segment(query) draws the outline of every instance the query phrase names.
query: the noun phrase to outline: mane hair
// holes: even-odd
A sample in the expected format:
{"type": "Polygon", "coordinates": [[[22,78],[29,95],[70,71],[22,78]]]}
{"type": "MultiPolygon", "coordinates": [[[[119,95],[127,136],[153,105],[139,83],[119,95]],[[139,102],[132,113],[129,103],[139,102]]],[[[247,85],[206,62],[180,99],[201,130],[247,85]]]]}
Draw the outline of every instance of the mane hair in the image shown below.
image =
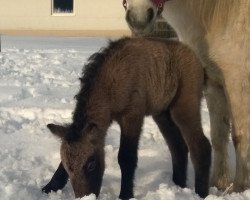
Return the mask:
{"type": "Polygon", "coordinates": [[[232,18],[236,15],[237,15],[237,11],[240,5],[244,0],[184,0],[186,5],[190,10],[197,18],[202,20],[203,25],[206,29],[222,27],[226,26],[232,18]]]}
{"type": "Polygon", "coordinates": [[[79,139],[81,135],[81,132],[85,126],[86,122],[87,122],[86,107],[87,106],[89,97],[93,88],[93,86],[97,76],[100,69],[108,58],[112,56],[114,51],[120,47],[128,38],[124,38],[114,41],[110,40],[108,46],[105,48],[101,48],[98,52],[93,54],[89,57],[87,62],[84,66],[82,72],[82,77],[79,78],[81,85],[80,91],[78,93],[75,97],[77,102],[76,101],[76,106],[74,111],[73,114],[73,123],[69,126],[69,130],[66,136],[66,140],[69,141],[75,141],[79,139]]]}

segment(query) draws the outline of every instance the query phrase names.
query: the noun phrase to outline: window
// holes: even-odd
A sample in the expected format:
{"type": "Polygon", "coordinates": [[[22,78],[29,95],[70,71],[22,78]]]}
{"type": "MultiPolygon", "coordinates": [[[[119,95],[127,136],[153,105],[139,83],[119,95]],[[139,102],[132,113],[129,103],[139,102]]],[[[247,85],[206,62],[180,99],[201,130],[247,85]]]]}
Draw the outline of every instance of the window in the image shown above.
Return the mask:
{"type": "Polygon", "coordinates": [[[59,14],[60,15],[64,14],[68,15],[69,14],[73,14],[74,12],[74,0],[52,0],[52,14],[55,15],[59,14]]]}

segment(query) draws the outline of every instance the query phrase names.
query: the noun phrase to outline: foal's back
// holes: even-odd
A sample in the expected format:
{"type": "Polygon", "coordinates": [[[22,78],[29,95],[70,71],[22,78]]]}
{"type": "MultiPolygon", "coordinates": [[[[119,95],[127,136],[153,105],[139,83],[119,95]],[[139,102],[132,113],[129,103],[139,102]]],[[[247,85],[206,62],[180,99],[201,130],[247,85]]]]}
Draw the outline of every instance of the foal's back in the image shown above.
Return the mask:
{"type": "Polygon", "coordinates": [[[199,61],[197,59],[191,50],[180,42],[153,38],[125,38],[120,40],[112,52],[110,57],[105,64],[107,66],[103,68],[106,74],[105,84],[109,85],[112,104],[117,111],[118,113],[124,106],[128,100],[139,107],[147,114],[152,114],[160,112],[166,108],[176,95],[180,91],[184,84],[189,87],[192,87],[191,91],[197,92],[196,96],[200,96],[203,80],[203,71],[199,61]]]}

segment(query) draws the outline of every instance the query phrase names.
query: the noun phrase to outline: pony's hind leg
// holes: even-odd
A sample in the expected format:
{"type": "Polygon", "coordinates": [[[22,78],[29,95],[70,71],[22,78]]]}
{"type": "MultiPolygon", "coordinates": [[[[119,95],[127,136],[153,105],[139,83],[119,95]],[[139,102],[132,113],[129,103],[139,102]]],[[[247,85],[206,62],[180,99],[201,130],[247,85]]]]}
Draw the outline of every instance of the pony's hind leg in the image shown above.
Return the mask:
{"type": "Polygon", "coordinates": [[[137,166],[138,157],[137,154],[138,147],[143,118],[141,117],[130,115],[125,115],[119,123],[121,128],[121,132],[120,145],[118,156],[118,162],[120,166],[121,172],[121,188],[119,198],[123,200],[127,200],[134,197],[133,190],[133,185],[135,170],[137,166]]]}
{"type": "Polygon", "coordinates": [[[232,118],[233,124],[233,134],[232,136],[234,144],[236,156],[236,172],[233,184],[233,191],[237,192],[241,192],[245,190],[250,188],[250,61],[249,64],[244,66],[238,66],[237,65],[237,70],[233,70],[236,66],[233,66],[231,73],[227,73],[224,78],[225,78],[226,92],[227,90],[229,104],[231,107],[232,118]]]}
{"type": "Polygon", "coordinates": [[[230,180],[227,148],[228,144],[230,128],[229,115],[228,105],[224,91],[223,87],[213,83],[208,79],[206,86],[205,95],[209,112],[210,117],[211,133],[211,138],[214,155],[213,158],[213,167],[211,179],[211,186],[215,186],[219,189],[224,190],[229,186],[230,180]]]}
{"type": "Polygon", "coordinates": [[[155,121],[159,128],[166,142],[171,153],[173,170],[173,182],[181,187],[185,187],[186,185],[187,168],[188,156],[188,149],[186,144],[178,128],[173,121],[170,114],[169,110],[167,110],[156,116],[153,116],[154,121],[155,121]]]}
{"type": "Polygon", "coordinates": [[[208,195],[209,181],[209,173],[211,161],[211,146],[208,140],[204,135],[202,129],[200,115],[200,99],[195,96],[190,95],[191,92],[187,92],[186,95],[182,94],[181,93],[171,110],[171,115],[174,121],[178,126],[187,145],[189,149],[192,162],[194,167],[195,175],[195,192],[204,198],[208,195]]]}
{"type": "Polygon", "coordinates": [[[68,175],[62,164],[62,161],[59,165],[57,170],[56,171],[48,184],[42,188],[42,191],[46,193],[49,193],[53,191],[56,192],[58,190],[63,189],[66,184],[68,180],[68,175]]]}

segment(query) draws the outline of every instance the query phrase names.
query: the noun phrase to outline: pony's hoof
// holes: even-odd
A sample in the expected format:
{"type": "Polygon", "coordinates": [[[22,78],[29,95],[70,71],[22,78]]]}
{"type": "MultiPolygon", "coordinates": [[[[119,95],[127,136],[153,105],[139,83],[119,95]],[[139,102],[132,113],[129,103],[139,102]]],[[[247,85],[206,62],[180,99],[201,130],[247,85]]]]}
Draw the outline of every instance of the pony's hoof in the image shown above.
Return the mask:
{"type": "Polygon", "coordinates": [[[222,194],[222,196],[226,196],[224,195],[229,194],[233,192],[233,183],[231,183],[222,194]]]}
{"type": "Polygon", "coordinates": [[[217,178],[212,178],[210,185],[217,188],[218,190],[225,191],[231,183],[229,178],[227,177],[229,176],[221,176],[220,178],[216,177],[217,178]]]}
{"type": "Polygon", "coordinates": [[[231,188],[230,192],[242,192],[250,188],[250,186],[249,185],[239,184],[234,182],[233,185],[232,190],[231,188]]]}

